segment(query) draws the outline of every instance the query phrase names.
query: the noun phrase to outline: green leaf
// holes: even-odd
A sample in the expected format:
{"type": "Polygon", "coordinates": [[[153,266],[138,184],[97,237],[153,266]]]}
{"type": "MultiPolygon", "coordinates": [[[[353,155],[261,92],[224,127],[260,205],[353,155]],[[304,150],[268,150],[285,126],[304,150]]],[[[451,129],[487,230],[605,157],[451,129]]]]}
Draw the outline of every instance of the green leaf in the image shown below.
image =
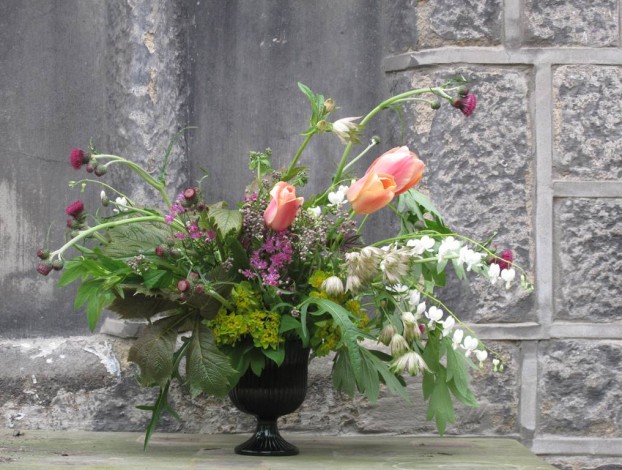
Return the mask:
{"type": "Polygon", "coordinates": [[[155,270],[153,271],[148,271],[142,276],[144,280],[144,286],[149,289],[161,288],[165,288],[170,286],[173,281],[173,274],[171,271],[163,270],[155,270]]]}
{"type": "Polygon", "coordinates": [[[221,237],[224,238],[231,233],[235,236],[238,235],[242,227],[242,213],[238,210],[232,210],[224,208],[210,206],[209,211],[209,215],[213,222],[221,237]]]}
{"type": "Polygon", "coordinates": [[[92,279],[82,283],[78,289],[76,295],[74,302],[74,309],[77,310],[93,298],[97,299],[102,285],[102,281],[98,279],[92,279]]]}
{"type": "Polygon", "coordinates": [[[406,193],[417,204],[425,209],[425,211],[432,214],[441,220],[443,219],[441,214],[427,197],[416,189],[411,189],[406,193]]]}
{"type": "Polygon", "coordinates": [[[232,378],[237,376],[237,372],[231,365],[229,357],[217,348],[210,329],[197,322],[187,350],[186,369],[187,381],[193,398],[203,392],[219,397],[225,396],[232,387],[234,382],[232,378]]]}
{"type": "Polygon", "coordinates": [[[95,328],[104,306],[111,301],[114,296],[113,292],[107,292],[99,295],[99,297],[90,297],[87,303],[86,314],[89,327],[90,331],[93,332],[95,328]]]}
{"type": "Polygon", "coordinates": [[[386,385],[388,389],[408,402],[411,402],[410,397],[407,391],[405,383],[402,378],[397,376],[391,371],[387,365],[387,362],[391,360],[392,357],[380,351],[372,350],[362,349],[363,358],[371,363],[379,375],[382,383],[386,385]]]}
{"type": "Polygon", "coordinates": [[[455,423],[455,418],[453,404],[447,382],[445,368],[441,366],[435,377],[433,389],[429,397],[429,401],[427,415],[427,420],[435,419],[437,428],[440,435],[445,433],[447,423],[455,423]]]}
{"type": "Polygon", "coordinates": [[[252,171],[257,171],[260,177],[263,176],[272,170],[270,159],[272,152],[271,148],[267,148],[264,152],[257,152],[253,151],[249,152],[249,169],[252,171]]]}
{"type": "Polygon", "coordinates": [[[256,349],[252,349],[249,354],[250,364],[251,369],[255,375],[260,376],[265,366],[265,356],[261,352],[256,349]]]}
{"type": "Polygon", "coordinates": [[[117,296],[107,308],[116,313],[122,318],[127,319],[133,319],[142,318],[147,319],[159,313],[172,310],[179,308],[179,305],[173,301],[154,296],[150,296],[125,289],[123,298],[117,296]]]}
{"type": "Polygon", "coordinates": [[[285,346],[281,345],[278,349],[262,349],[264,355],[270,359],[274,362],[280,367],[283,362],[285,358],[285,346]]]}
{"type": "Polygon", "coordinates": [[[353,369],[348,355],[346,351],[340,350],[337,353],[333,361],[332,378],[334,388],[345,393],[352,398],[354,394],[356,383],[353,369]]]}
{"type": "Polygon", "coordinates": [[[132,224],[120,225],[110,229],[106,232],[110,239],[110,243],[102,248],[103,254],[109,257],[118,258],[133,256],[143,253],[153,253],[156,246],[165,243],[167,239],[171,234],[171,229],[165,223],[145,222],[132,224]]]}
{"type": "Polygon", "coordinates": [[[301,330],[302,326],[300,321],[294,318],[289,315],[282,315],[280,320],[279,333],[284,333],[293,330],[301,330]]]}
{"type": "Polygon", "coordinates": [[[138,338],[129,350],[128,360],[137,364],[140,368],[140,383],[144,386],[149,386],[158,385],[163,388],[173,373],[173,357],[176,339],[177,339],[177,328],[183,318],[182,316],[174,316],[165,318],[147,326],[144,330],[143,335],[138,338]]]}
{"type": "Polygon", "coordinates": [[[77,279],[81,277],[87,277],[88,272],[83,265],[81,258],[74,260],[70,260],[66,262],[63,269],[62,274],[58,280],[57,287],[62,287],[67,285],[73,282],[77,279]]]}

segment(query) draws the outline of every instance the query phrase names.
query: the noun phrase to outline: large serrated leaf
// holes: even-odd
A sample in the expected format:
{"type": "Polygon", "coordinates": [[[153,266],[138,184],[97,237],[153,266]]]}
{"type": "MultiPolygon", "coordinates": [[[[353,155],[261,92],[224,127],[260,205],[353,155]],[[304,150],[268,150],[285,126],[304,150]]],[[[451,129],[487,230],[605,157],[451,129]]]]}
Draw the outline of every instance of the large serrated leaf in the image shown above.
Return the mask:
{"type": "Polygon", "coordinates": [[[157,245],[163,244],[171,234],[171,230],[166,224],[147,222],[145,223],[120,225],[113,228],[109,229],[107,233],[110,238],[110,243],[102,248],[102,252],[109,257],[123,257],[132,256],[142,253],[152,253],[157,245]]]}
{"type": "Polygon", "coordinates": [[[144,386],[152,386],[156,385],[164,387],[173,373],[174,363],[174,350],[177,337],[177,326],[181,320],[176,316],[165,318],[147,326],[144,330],[143,335],[137,339],[129,351],[128,360],[137,364],[140,368],[140,383],[144,386]]]}
{"type": "Polygon", "coordinates": [[[209,215],[217,229],[221,237],[225,237],[229,234],[237,235],[240,231],[242,227],[242,215],[240,211],[236,210],[217,207],[209,207],[209,215]]]}
{"type": "Polygon", "coordinates": [[[225,396],[233,386],[234,380],[239,374],[231,365],[229,357],[217,348],[211,330],[199,323],[195,328],[187,350],[186,363],[186,371],[188,384],[193,398],[203,392],[220,397],[225,396]]]}
{"type": "Polygon", "coordinates": [[[173,310],[180,307],[177,303],[173,301],[153,296],[148,296],[143,294],[125,290],[123,298],[117,297],[107,308],[116,313],[122,318],[127,319],[137,319],[142,318],[146,319],[150,318],[158,313],[173,310]]]}
{"type": "Polygon", "coordinates": [[[453,404],[447,382],[445,369],[441,366],[438,373],[435,377],[433,388],[429,398],[429,403],[427,413],[427,420],[435,419],[437,428],[440,435],[444,434],[447,423],[455,423],[455,418],[453,404]]]}
{"type": "Polygon", "coordinates": [[[332,379],[333,385],[336,389],[345,393],[352,398],[354,394],[356,383],[352,366],[349,359],[347,352],[343,351],[338,351],[334,359],[332,371],[332,379]]]}

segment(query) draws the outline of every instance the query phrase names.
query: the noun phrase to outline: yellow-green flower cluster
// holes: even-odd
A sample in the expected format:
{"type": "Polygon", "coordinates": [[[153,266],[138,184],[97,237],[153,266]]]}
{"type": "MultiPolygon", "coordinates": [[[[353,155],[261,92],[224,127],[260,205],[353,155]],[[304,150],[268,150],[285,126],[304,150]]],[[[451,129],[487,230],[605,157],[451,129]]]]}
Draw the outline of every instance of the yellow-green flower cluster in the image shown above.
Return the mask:
{"type": "Polygon", "coordinates": [[[209,321],[208,325],[212,330],[217,344],[224,344],[234,346],[247,337],[251,338],[255,347],[266,349],[270,348],[277,349],[282,340],[279,334],[280,317],[278,313],[265,310],[259,301],[259,295],[252,290],[249,283],[243,282],[234,287],[231,293],[230,302],[233,310],[229,311],[224,306],[219,310],[214,320],[209,321]]]}

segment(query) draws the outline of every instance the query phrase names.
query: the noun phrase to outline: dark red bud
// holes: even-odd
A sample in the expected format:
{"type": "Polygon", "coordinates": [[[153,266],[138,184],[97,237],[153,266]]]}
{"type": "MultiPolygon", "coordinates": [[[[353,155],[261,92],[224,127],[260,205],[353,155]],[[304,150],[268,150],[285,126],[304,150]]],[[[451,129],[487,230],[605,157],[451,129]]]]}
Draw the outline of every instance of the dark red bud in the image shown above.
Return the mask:
{"type": "Polygon", "coordinates": [[[197,196],[197,192],[196,188],[187,188],[184,192],[183,194],[185,199],[189,201],[193,201],[195,200],[197,196]]]}
{"type": "Polygon", "coordinates": [[[53,270],[52,263],[48,262],[43,262],[38,264],[36,268],[37,272],[45,276],[46,276],[53,270]]]}
{"type": "Polygon", "coordinates": [[[62,270],[62,269],[64,266],[64,261],[59,259],[54,259],[56,260],[52,261],[52,266],[53,270],[58,271],[62,270]]]}
{"type": "Polygon", "coordinates": [[[198,294],[202,294],[205,292],[205,288],[204,288],[203,284],[199,284],[194,287],[194,293],[198,294]]]}
{"type": "Polygon", "coordinates": [[[191,287],[191,286],[190,282],[186,279],[181,279],[177,284],[177,289],[181,292],[187,292],[191,287]]]}
{"type": "Polygon", "coordinates": [[[49,250],[41,249],[40,248],[37,252],[37,257],[43,260],[48,259],[50,255],[50,254],[49,250]]]}

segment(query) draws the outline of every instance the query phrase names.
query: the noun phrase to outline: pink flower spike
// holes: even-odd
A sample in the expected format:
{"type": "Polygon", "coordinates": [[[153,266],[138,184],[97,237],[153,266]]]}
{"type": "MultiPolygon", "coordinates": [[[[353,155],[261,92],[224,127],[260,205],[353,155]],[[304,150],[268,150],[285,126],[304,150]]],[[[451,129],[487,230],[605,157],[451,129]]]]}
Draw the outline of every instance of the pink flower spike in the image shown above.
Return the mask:
{"type": "Polygon", "coordinates": [[[460,110],[467,117],[471,115],[474,111],[477,103],[477,99],[475,95],[469,94],[464,97],[454,101],[452,105],[460,110]]]}
{"type": "Polygon", "coordinates": [[[70,162],[72,167],[77,170],[81,168],[83,164],[87,164],[89,160],[84,151],[78,148],[73,148],[70,153],[70,162]]]}
{"type": "Polygon", "coordinates": [[[79,199],[68,206],[65,210],[66,214],[74,218],[77,218],[84,210],[84,204],[79,199]]]}

